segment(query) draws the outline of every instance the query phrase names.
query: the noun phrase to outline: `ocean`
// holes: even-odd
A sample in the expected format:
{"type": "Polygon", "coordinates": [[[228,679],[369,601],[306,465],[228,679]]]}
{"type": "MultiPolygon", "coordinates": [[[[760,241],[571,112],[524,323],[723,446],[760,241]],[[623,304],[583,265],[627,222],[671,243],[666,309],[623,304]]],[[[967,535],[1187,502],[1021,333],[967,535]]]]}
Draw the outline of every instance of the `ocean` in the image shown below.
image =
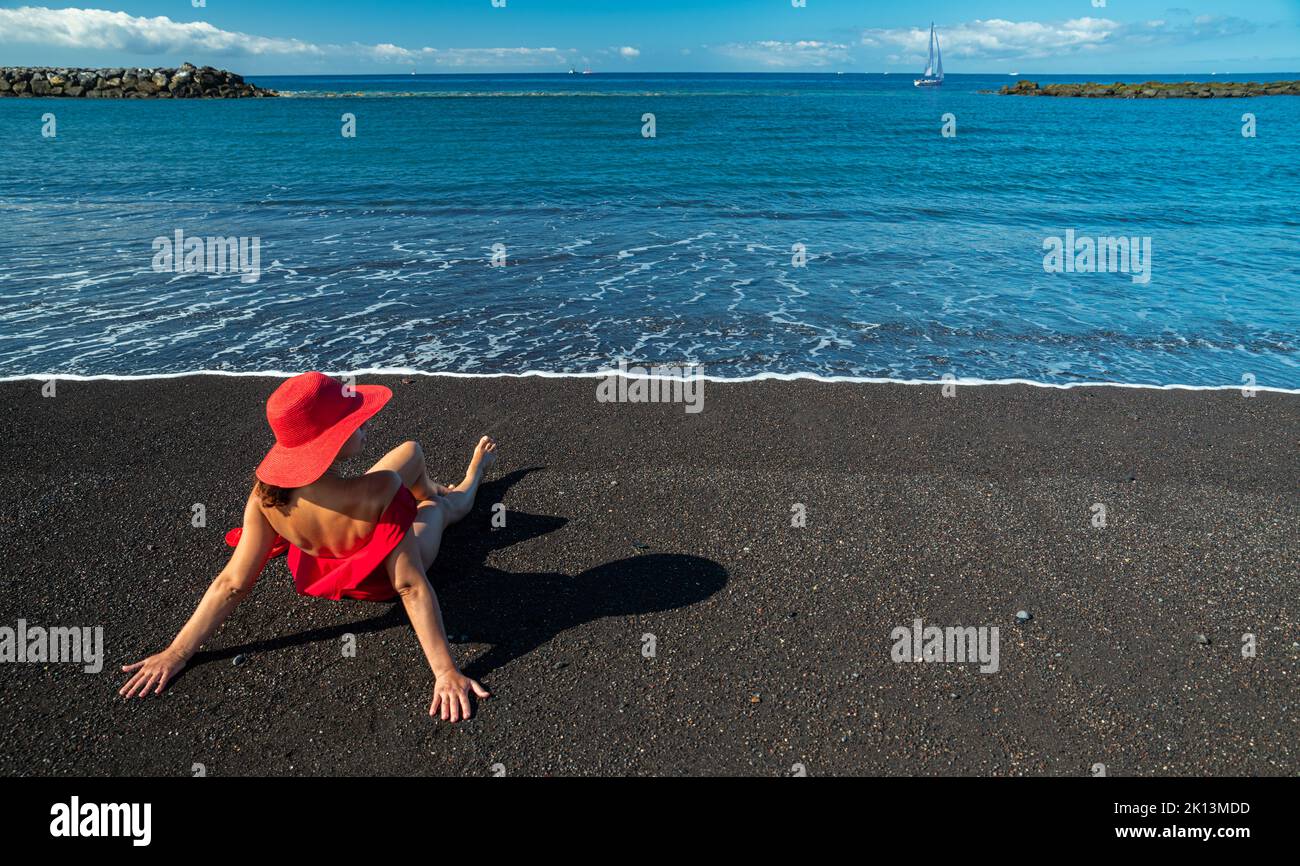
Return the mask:
{"type": "MultiPolygon", "coordinates": [[[[409,370],[463,373],[590,373],[627,364],[697,365],[712,378],[788,375],[901,380],[1025,380],[1057,386],[1093,382],[1300,389],[1300,98],[1132,100],[1009,97],[980,93],[1017,80],[1008,76],[950,75],[941,89],[914,89],[910,75],[554,75],[248,77],[286,98],[219,101],[0,99],[0,214],[0,377],[48,374],[147,375],[194,371],[409,370]],[[184,238],[243,238],[258,266],[192,273],[158,256],[179,231],[184,238]],[[1056,271],[1044,259],[1064,239],[1126,237],[1144,256],[1127,272],[1076,258],[1056,271]],[[344,137],[345,115],[354,117],[355,137],[344,137]]],[[[1150,76],[1024,76],[1039,81],[1146,81],[1150,76]]],[[[1232,74],[1231,81],[1300,77],[1232,74]]]]}

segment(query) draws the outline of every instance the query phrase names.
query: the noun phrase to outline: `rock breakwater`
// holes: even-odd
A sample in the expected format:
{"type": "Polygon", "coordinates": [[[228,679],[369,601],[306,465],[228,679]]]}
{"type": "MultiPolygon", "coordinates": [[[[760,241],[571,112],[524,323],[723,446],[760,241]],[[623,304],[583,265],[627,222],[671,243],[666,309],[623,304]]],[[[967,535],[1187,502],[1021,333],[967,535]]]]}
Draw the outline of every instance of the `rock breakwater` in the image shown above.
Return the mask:
{"type": "Polygon", "coordinates": [[[1110,98],[1237,98],[1280,95],[1300,95],[1300,81],[1256,82],[1159,82],[1102,84],[1093,82],[1049,84],[1041,87],[1034,81],[1020,80],[1013,85],[1003,86],[997,93],[1005,95],[1110,98]]]}
{"type": "Polygon", "coordinates": [[[238,74],[208,66],[199,67],[187,63],[175,68],[106,68],[98,69],[76,68],[0,67],[0,97],[129,98],[254,98],[279,96],[275,91],[260,88],[247,82],[238,74]]]}

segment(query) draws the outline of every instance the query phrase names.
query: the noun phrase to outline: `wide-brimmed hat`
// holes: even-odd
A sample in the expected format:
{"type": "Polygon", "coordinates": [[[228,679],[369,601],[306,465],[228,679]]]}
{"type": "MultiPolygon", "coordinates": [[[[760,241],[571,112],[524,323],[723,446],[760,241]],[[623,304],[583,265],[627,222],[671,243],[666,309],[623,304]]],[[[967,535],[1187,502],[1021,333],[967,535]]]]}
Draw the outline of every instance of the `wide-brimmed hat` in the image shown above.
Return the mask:
{"type": "Polygon", "coordinates": [[[256,470],[256,476],[265,483],[280,487],[299,487],[316,481],[334,461],[339,451],[352,434],[387,403],[393,394],[389,388],[376,385],[349,385],[318,372],[309,372],[288,379],[279,386],[267,401],[267,418],[277,441],[256,470]]]}

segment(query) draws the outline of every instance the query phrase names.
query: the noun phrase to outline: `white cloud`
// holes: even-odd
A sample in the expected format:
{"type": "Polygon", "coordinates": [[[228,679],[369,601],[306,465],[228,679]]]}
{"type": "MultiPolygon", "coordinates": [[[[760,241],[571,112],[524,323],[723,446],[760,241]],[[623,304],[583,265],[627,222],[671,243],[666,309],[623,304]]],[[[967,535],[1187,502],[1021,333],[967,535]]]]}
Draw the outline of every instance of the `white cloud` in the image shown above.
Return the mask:
{"type": "MultiPolygon", "coordinates": [[[[1057,24],[1044,24],[1036,22],[1015,22],[999,19],[981,20],[940,28],[940,40],[944,53],[951,57],[999,57],[1008,56],[1039,57],[1076,50],[1082,45],[1104,43],[1119,25],[1107,19],[1083,18],[1057,24]]],[[[908,28],[904,29],[872,29],[864,31],[862,41],[865,46],[884,46],[922,56],[928,51],[929,28],[908,28]]]]}
{"type": "Polygon", "coordinates": [[[61,47],[124,51],[143,55],[192,51],[204,51],[219,54],[261,55],[265,54],[309,56],[321,54],[321,47],[294,39],[269,38],[221,30],[205,22],[176,22],[164,16],[149,18],[132,16],[127,13],[93,9],[51,9],[43,7],[21,7],[16,9],[0,9],[0,43],[25,42],[61,47]]]}
{"type": "Polygon", "coordinates": [[[316,44],[292,38],[266,37],[220,29],[206,22],[176,22],[164,16],[150,18],[97,9],[52,9],[44,7],[24,7],[0,10],[0,44],[27,43],[65,48],[117,51],[137,55],[183,55],[237,57],[266,57],[362,59],[380,63],[419,63],[459,67],[498,65],[558,65],[566,63],[565,49],[550,47],[468,48],[406,48],[389,43],[377,44],[316,44]]]}
{"type": "Polygon", "coordinates": [[[746,43],[733,43],[715,46],[713,50],[731,58],[759,64],[770,67],[817,67],[846,62],[850,59],[847,45],[820,41],[807,41],[787,42],[768,40],[746,43]]]}
{"type": "MultiPolygon", "coordinates": [[[[1126,46],[1192,42],[1252,32],[1255,26],[1239,18],[1216,16],[1201,16],[1191,23],[1172,23],[1161,19],[1124,25],[1111,19],[1086,17],[1057,22],[1012,21],[1001,19],[980,20],[940,27],[941,47],[947,56],[957,58],[1006,59],[1019,58],[1031,59],[1080,53],[1089,53],[1126,46]]],[[[929,29],[925,28],[865,29],[861,44],[904,52],[908,57],[923,58],[928,50],[929,29]]]]}
{"type": "Polygon", "coordinates": [[[637,48],[630,46],[624,46],[619,49],[619,53],[622,57],[631,59],[639,56],[641,52],[637,48]]]}

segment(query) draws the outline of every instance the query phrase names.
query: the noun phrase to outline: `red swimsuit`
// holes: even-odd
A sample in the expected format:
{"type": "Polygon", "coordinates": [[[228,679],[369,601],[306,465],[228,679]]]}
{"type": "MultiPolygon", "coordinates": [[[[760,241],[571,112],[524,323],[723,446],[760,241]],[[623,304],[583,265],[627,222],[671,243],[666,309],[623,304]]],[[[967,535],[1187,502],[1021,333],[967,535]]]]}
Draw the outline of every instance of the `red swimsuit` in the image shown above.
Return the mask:
{"type": "MultiPolygon", "coordinates": [[[[371,536],[356,550],[344,557],[310,556],[278,535],[268,555],[268,559],[288,551],[287,563],[299,594],[339,600],[345,598],[368,601],[384,601],[394,598],[396,593],[383,566],[384,561],[405,535],[412,523],[416,512],[416,502],[409,490],[403,487],[396,494],[379,519],[371,536]]],[[[242,528],[236,528],[227,533],[226,542],[232,547],[237,545],[242,534],[242,528]]]]}

